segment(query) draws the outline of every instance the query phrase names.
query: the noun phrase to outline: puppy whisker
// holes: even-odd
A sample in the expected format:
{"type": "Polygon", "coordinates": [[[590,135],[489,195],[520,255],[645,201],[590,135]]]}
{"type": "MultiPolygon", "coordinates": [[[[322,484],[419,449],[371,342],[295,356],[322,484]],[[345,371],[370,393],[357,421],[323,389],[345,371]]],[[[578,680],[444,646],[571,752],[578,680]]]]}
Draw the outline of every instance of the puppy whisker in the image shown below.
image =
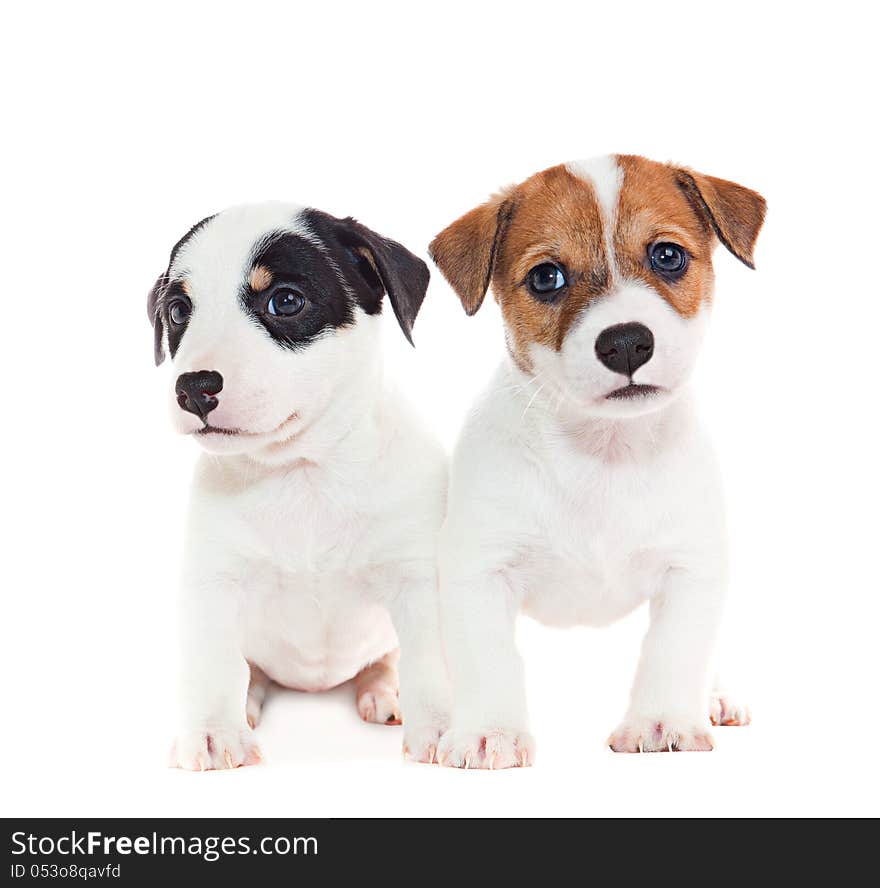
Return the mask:
{"type": "Polygon", "coordinates": [[[521,414],[520,421],[524,420],[527,412],[543,389],[547,383],[545,381],[534,393],[531,397],[529,401],[521,414]]]}

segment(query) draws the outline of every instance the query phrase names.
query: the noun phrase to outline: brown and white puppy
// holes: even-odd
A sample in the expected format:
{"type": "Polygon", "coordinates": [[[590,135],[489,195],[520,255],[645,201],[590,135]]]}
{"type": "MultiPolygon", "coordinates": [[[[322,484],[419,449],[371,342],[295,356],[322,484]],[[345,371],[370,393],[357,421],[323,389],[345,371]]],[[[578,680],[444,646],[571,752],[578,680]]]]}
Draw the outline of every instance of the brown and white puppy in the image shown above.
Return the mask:
{"type": "Polygon", "coordinates": [[[438,750],[447,765],[500,768],[531,762],[534,753],[513,629],[519,611],[553,625],[605,625],[650,601],[651,618],[629,708],[609,742],[614,751],[711,749],[708,722],[745,723],[748,713],[716,689],[710,694],[710,663],[726,582],[724,518],[714,458],[695,418],[686,388],[710,312],[713,288],[712,252],[719,241],[749,267],[766,208],[762,196],[732,182],[639,157],[618,155],[553,167],[501,192],[451,225],[432,242],[431,255],[471,315],[478,310],[490,285],[503,315],[509,355],[470,415],[456,449],[440,563],[445,641],[455,689],[452,723],[438,750]]]}

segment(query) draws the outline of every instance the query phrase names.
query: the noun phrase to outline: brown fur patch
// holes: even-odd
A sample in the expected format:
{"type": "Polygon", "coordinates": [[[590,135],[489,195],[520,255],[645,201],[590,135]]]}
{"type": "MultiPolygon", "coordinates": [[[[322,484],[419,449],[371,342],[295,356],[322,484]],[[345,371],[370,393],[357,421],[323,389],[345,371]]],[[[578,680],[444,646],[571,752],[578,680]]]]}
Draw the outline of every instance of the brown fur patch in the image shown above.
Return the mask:
{"type": "Polygon", "coordinates": [[[256,265],[251,270],[249,277],[249,286],[256,292],[260,292],[268,288],[272,282],[272,274],[270,270],[264,266],[260,265],[256,265]]]}
{"type": "Polygon", "coordinates": [[[695,315],[703,301],[711,298],[714,277],[711,262],[713,236],[710,224],[694,207],[679,185],[677,168],[635,156],[618,156],[618,162],[624,174],[620,195],[614,238],[615,261],[621,277],[641,281],[655,290],[682,316],[688,318],[695,315]],[[669,241],[684,247],[691,256],[685,275],[674,281],[665,280],[651,268],[648,250],[652,244],[669,241]]]}
{"type": "Polygon", "coordinates": [[[530,342],[538,342],[558,351],[572,322],[587,302],[605,292],[612,281],[606,254],[601,214],[592,185],[568,172],[563,165],[543,171],[466,214],[438,235],[429,247],[432,257],[460,298],[469,315],[478,310],[490,282],[509,331],[509,346],[516,361],[525,368],[529,364],[527,351],[530,342]],[[526,277],[531,269],[547,261],[562,266],[569,284],[565,293],[556,303],[545,304],[535,299],[526,288],[526,277]]]}
{"type": "Polygon", "coordinates": [[[611,275],[606,251],[600,207],[591,184],[573,175],[563,166],[556,166],[536,175],[522,183],[515,191],[515,208],[500,247],[492,280],[494,289],[512,339],[511,346],[522,363],[527,364],[527,348],[534,341],[556,350],[560,348],[571,324],[588,302],[603,294],[611,284],[611,275]],[[526,279],[531,268],[546,262],[556,263],[564,270],[568,284],[558,301],[546,304],[535,299],[526,287],[526,279]]]}
{"type": "Polygon", "coordinates": [[[641,279],[658,291],[682,317],[692,317],[703,302],[711,299],[714,280],[711,258],[716,236],[725,247],[750,267],[754,267],[753,249],[764,218],[766,203],[759,194],[737,184],[670,165],[654,162],[641,157],[624,155],[617,158],[624,173],[614,240],[615,257],[622,276],[641,279]],[[691,257],[687,272],[677,281],[667,281],[651,269],[647,251],[651,244],[668,240],[685,247],[691,257]]]}

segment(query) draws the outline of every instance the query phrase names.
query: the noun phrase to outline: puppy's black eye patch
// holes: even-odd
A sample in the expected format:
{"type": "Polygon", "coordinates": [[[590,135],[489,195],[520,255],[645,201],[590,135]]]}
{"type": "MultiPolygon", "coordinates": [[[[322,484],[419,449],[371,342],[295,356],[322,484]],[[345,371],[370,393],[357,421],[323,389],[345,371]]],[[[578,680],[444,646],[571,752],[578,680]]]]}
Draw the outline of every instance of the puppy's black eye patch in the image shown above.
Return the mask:
{"type": "MultiPolygon", "coordinates": [[[[148,315],[154,328],[154,356],[157,367],[164,359],[163,338],[165,329],[169,323],[169,319],[167,315],[168,297],[171,290],[176,284],[169,284],[169,278],[170,270],[179,252],[187,243],[190,239],[214,219],[213,215],[205,218],[192,227],[175,245],[172,249],[167,270],[160,276],[148,295],[148,315]]],[[[179,335],[173,345],[169,341],[169,346],[173,357],[180,339],[179,335]]],[[[175,325],[182,332],[185,327],[185,323],[175,325]]],[[[169,339],[171,339],[172,330],[169,330],[169,339]]],[[[177,284],[178,288],[182,289],[182,285],[177,284]]]]}
{"type": "Polygon", "coordinates": [[[162,308],[168,335],[169,348],[172,358],[175,356],[192,315],[193,307],[181,281],[175,281],[170,284],[163,295],[162,308]]]}
{"type": "Polygon", "coordinates": [[[350,325],[354,320],[353,300],[340,279],[340,274],[329,257],[313,242],[291,232],[276,232],[267,236],[256,250],[252,260],[253,267],[261,267],[274,283],[268,290],[256,290],[250,285],[244,285],[241,297],[244,309],[282,347],[293,349],[303,348],[326,331],[350,325]]]}

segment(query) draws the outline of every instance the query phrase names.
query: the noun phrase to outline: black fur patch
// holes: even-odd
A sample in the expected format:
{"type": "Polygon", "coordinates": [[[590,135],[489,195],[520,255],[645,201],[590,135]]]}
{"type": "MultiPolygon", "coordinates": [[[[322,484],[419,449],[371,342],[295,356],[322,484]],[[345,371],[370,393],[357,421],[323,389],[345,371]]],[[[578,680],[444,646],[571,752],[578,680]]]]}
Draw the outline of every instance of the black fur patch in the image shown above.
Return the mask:
{"type": "Polygon", "coordinates": [[[184,289],[181,281],[172,281],[166,285],[161,304],[162,319],[168,332],[167,336],[170,354],[173,360],[179,347],[180,343],[188,325],[188,317],[186,323],[180,325],[173,323],[169,315],[170,307],[176,301],[181,301],[191,305],[190,301],[184,289]]]}
{"type": "Polygon", "coordinates": [[[167,307],[172,301],[169,284],[169,272],[179,251],[189,240],[198,231],[214,218],[216,214],[212,214],[195,224],[172,248],[167,269],[157,280],[148,295],[147,309],[148,317],[154,328],[154,357],[157,367],[164,359],[163,342],[163,332],[165,325],[169,326],[169,347],[173,358],[186,327],[184,324],[176,332],[174,326],[168,324],[167,307]]]}
{"type": "Polygon", "coordinates": [[[252,262],[253,266],[262,266],[270,271],[272,279],[270,286],[257,292],[245,282],[242,292],[242,302],[245,309],[281,346],[294,349],[301,348],[326,331],[347,326],[354,322],[354,299],[345,289],[330,259],[320,248],[302,236],[284,231],[269,233],[255,252],[252,262]],[[271,315],[267,308],[274,294],[285,287],[297,290],[305,299],[305,304],[301,311],[289,317],[271,315]]]}
{"type": "Polygon", "coordinates": [[[381,313],[383,295],[387,292],[395,315],[408,341],[412,344],[412,328],[426,292],[430,276],[427,265],[399,243],[378,234],[350,217],[339,219],[317,210],[309,209],[302,213],[302,218],[327,247],[355,294],[356,301],[367,314],[381,313]]]}
{"type": "Polygon", "coordinates": [[[320,248],[306,238],[284,231],[269,234],[255,253],[251,264],[268,268],[272,278],[271,286],[258,292],[246,285],[242,297],[245,307],[279,344],[291,348],[301,347],[328,330],[344,327],[354,322],[354,310],[356,306],[371,315],[381,313],[383,297],[387,292],[397,319],[410,343],[412,327],[428,286],[429,272],[425,263],[394,241],[382,237],[351,218],[339,219],[317,210],[306,209],[300,218],[321,242],[320,248]],[[286,286],[295,288],[306,298],[306,305],[298,314],[288,317],[272,316],[267,309],[273,294],[286,286]]]}

